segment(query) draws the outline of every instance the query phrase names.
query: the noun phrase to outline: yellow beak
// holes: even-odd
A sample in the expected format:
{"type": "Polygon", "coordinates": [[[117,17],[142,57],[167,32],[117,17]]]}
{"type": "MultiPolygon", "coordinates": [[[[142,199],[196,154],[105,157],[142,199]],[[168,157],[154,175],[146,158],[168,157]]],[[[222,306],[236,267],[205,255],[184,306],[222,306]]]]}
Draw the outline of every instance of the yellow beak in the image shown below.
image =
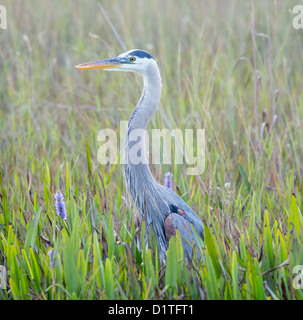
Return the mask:
{"type": "Polygon", "coordinates": [[[116,68],[120,66],[122,62],[120,58],[118,57],[116,58],[114,58],[97,61],[90,62],[82,64],[75,66],[76,68],[83,69],[109,69],[116,68]]]}

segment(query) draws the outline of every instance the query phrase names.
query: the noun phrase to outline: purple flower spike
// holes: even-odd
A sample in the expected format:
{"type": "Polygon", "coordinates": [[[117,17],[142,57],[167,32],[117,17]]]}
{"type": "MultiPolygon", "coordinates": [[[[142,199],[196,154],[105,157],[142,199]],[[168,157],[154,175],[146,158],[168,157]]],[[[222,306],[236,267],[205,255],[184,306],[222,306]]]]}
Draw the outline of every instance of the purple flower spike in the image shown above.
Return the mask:
{"type": "Polygon", "coordinates": [[[165,175],[165,180],[164,184],[166,187],[171,189],[171,176],[170,172],[167,172],[165,175]]]}
{"type": "Polygon", "coordinates": [[[54,257],[54,251],[52,248],[48,253],[48,254],[50,258],[50,265],[51,267],[55,267],[56,265],[56,263],[54,257]]]}
{"type": "Polygon", "coordinates": [[[67,215],[64,200],[64,198],[61,192],[60,193],[59,189],[55,195],[56,202],[55,203],[55,208],[56,214],[64,219],[67,219],[67,215]]]}

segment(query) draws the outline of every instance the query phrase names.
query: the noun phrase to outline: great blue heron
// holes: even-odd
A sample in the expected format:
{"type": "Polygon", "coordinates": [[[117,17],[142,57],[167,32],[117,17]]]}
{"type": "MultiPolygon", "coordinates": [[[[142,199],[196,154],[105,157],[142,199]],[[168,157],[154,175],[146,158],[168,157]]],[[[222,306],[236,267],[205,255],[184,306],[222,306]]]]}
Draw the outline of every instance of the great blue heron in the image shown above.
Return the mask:
{"type": "MultiPolygon", "coordinates": [[[[194,227],[198,235],[203,239],[203,226],[201,221],[194,211],[175,193],[171,189],[161,185],[156,182],[152,175],[147,161],[142,161],[139,163],[135,164],[130,161],[130,153],[131,149],[137,141],[133,141],[130,137],[132,132],[137,129],[146,130],[147,124],[153,114],[157,110],[161,96],[162,88],[162,82],[158,66],[155,59],[151,55],[145,51],[136,49],[123,53],[117,57],[108,59],[81,64],[75,67],[82,69],[103,69],[109,71],[124,71],[137,72],[143,76],[144,84],[144,88],[143,93],[138,103],[132,113],[129,120],[125,138],[123,160],[124,176],[132,197],[140,213],[141,219],[146,219],[146,236],[145,243],[148,244],[148,236],[151,223],[152,224],[158,243],[161,264],[164,264],[166,260],[166,252],[171,236],[176,234],[176,228],[180,232],[182,240],[184,256],[190,261],[192,257],[193,247],[196,243],[196,238],[192,229],[191,225],[194,227]]],[[[143,141],[144,158],[146,157],[143,141]]]]}

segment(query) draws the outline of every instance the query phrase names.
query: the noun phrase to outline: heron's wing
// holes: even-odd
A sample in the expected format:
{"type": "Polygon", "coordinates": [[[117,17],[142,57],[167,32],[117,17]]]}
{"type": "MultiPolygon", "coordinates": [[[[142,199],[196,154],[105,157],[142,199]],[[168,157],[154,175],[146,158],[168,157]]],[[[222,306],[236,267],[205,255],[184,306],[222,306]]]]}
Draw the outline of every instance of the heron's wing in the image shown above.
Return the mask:
{"type": "Polygon", "coordinates": [[[202,239],[204,239],[203,234],[203,225],[201,220],[195,212],[172,190],[163,186],[161,186],[166,198],[169,203],[171,203],[170,207],[170,211],[179,215],[188,222],[193,225],[194,228],[202,239]]]}
{"type": "MultiPolygon", "coordinates": [[[[184,215],[181,215],[173,212],[169,214],[165,220],[164,224],[166,236],[168,241],[169,241],[170,237],[176,234],[176,230],[177,228],[180,233],[181,239],[182,240],[184,256],[190,261],[192,258],[193,251],[193,247],[197,245],[195,236],[194,235],[191,229],[191,227],[190,222],[186,219],[184,215]]],[[[198,258],[200,261],[201,257],[198,251],[198,258]]]]}

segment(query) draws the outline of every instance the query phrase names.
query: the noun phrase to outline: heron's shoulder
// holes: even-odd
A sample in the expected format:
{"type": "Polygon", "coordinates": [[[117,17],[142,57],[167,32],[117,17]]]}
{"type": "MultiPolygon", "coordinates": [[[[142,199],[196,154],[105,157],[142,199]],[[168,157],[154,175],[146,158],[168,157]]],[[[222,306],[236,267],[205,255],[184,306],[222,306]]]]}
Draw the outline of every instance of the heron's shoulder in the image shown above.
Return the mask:
{"type": "Polygon", "coordinates": [[[163,194],[166,198],[170,208],[172,211],[173,212],[178,213],[178,209],[180,209],[183,211],[195,214],[195,213],[182,198],[178,195],[171,189],[161,185],[161,186],[163,193],[163,194]]]}
{"type": "Polygon", "coordinates": [[[194,227],[202,239],[203,237],[203,225],[201,220],[199,217],[185,201],[172,190],[171,189],[161,185],[159,185],[162,192],[162,197],[165,198],[168,205],[171,213],[176,214],[180,217],[181,217],[190,222],[194,227]]]}

